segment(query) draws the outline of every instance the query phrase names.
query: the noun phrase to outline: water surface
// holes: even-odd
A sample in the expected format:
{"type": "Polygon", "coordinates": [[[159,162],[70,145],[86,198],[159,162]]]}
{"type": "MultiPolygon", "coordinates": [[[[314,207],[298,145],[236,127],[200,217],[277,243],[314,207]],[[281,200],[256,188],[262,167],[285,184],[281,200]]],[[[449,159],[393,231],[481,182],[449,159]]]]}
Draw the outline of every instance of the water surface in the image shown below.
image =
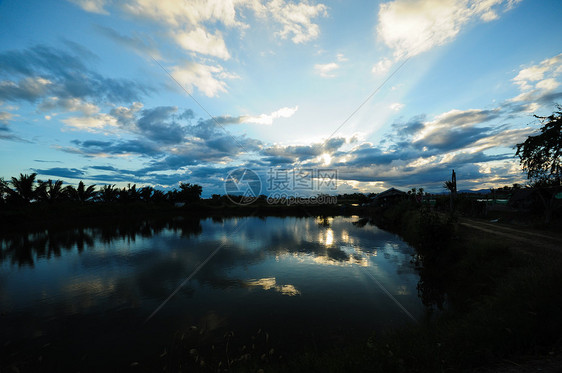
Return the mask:
{"type": "Polygon", "coordinates": [[[319,349],[349,342],[354,339],[366,337],[371,333],[412,323],[412,318],[421,318],[424,310],[415,290],[419,277],[411,262],[413,249],[396,236],[371,225],[358,224],[358,217],[312,218],[284,217],[246,217],[242,218],[192,220],[184,219],[104,225],[4,237],[1,242],[2,258],[0,269],[0,324],[3,361],[38,364],[36,360],[65,354],[61,368],[98,368],[128,366],[138,363],[153,364],[164,356],[181,333],[197,330],[198,337],[190,342],[197,348],[216,343],[229,332],[241,341],[266,331],[269,344],[287,353],[312,347],[319,349]],[[165,302],[176,289],[175,295],[165,302]],[[179,287],[191,275],[191,279],[179,287]]]}

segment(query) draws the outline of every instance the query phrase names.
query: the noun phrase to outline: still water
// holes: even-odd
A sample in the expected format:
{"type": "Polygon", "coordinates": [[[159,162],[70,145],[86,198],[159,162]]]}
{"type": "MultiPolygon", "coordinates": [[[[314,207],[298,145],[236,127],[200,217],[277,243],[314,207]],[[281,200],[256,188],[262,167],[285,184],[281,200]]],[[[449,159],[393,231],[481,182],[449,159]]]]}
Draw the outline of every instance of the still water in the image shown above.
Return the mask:
{"type": "Polygon", "coordinates": [[[304,349],[332,347],[385,330],[412,323],[423,316],[424,308],[417,295],[416,287],[419,277],[411,261],[414,250],[396,236],[354,217],[317,218],[281,217],[245,217],[223,219],[144,221],[45,231],[3,237],[1,241],[0,288],[0,335],[2,367],[14,366],[33,369],[44,363],[55,369],[99,369],[156,365],[169,354],[180,337],[185,351],[213,347],[227,336],[241,342],[255,340],[257,333],[267,334],[267,343],[286,354],[304,349]]]}

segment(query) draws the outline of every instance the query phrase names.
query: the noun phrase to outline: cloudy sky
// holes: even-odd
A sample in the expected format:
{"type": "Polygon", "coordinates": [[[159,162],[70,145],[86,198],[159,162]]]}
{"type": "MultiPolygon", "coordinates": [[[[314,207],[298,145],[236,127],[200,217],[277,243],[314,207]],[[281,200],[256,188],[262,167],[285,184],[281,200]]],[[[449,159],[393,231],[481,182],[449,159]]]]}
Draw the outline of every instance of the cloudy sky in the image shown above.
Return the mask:
{"type": "Polygon", "coordinates": [[[20,1],[8,0],[0,2],[0,177],[7,179],[20,173],[38,172],[40,179],[61,179],[68,183],[152,185],[163,188],[177,187],[179,181],[201,184],[207,197],[212,193],[224,193],[223,181],[230,170],[246,166],[264,177],[276,170],[295,169],[337,170],[338,192],[377,192],[390,187],[404,188],[419,187],[438,192],[454,167],[457,173],[459,189],[479,189],[525,181],[512,147],[541,126],[531,115],[549,115],[562,100],[562,27],[559,0],[395,0],[391,1],[235,0],[122,0],[20,1]]]}

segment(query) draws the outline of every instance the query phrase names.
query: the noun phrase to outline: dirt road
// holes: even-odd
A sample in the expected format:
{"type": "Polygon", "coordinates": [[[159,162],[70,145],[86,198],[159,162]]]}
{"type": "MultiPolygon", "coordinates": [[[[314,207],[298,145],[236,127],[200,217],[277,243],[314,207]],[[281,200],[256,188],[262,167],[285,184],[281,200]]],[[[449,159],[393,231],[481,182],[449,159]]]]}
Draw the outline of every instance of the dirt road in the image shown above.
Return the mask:
{"type": "Polygon", "coordinates": [[[485,222],[485,221],[466,218],[460,218],[459,223],[464,226],[469,227],[484,232],[514,240],[520,243],[524,243],[533,247],[538,247],[545,248],[562,252],[562,236],[557,234],[546,232],[537,231],[524,227],[509,226],[499,223],[485,222]]]}

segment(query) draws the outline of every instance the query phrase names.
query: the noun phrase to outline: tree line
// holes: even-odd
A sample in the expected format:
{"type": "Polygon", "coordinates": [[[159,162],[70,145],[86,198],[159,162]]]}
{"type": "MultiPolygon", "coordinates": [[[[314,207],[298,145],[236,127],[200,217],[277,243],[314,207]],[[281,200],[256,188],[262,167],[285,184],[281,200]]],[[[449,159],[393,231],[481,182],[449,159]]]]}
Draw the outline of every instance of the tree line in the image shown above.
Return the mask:
{"type": "Polygon", "coordinates": [[[69,185],[64,186],[62,180],[38,180],[36,172],[31,174],[21,174],[17,177],[12,177],[10,181],[0,180],[0,203],[7,205],[21,206],[37,202],[55,203],[64,202],[86,203],[103,202],[109,203],[118,202],[128,202],[141,201],[149,203],[161,203],[166,202],[175,203],[180,202],[187,203],[196,201],[201,198],[202,188],[199,184],[180,183],[179,188],[164,192],[147,185],[137,189],[136,184],[128,184],[127,187],[119,188],[114,185],[104,185],[96,189],[96,184],[87,186],[81,180],[76,187],[69,185]]]}

